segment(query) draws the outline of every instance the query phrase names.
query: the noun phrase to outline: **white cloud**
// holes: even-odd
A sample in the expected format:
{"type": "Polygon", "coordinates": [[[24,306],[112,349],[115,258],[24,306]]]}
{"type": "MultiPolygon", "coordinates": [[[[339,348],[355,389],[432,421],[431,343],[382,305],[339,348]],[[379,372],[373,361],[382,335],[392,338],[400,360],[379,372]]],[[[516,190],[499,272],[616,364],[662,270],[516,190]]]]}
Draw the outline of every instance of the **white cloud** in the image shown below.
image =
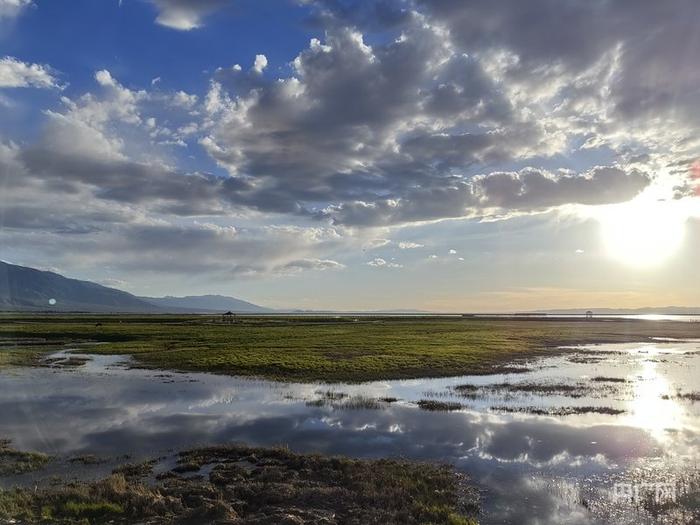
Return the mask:
{"type": "Polygon", "coordinates": [[[31,5],[31,0],[0,0],[0,21],[4,18],[13,18],[17,16],[27,7],[31,5]]]}
{"type": "Polygon", "coordinates": [[[200,130],[197,124],[193,122],[191,122],[187,124],[178,128],[178,134],[182,136],[188,136],[196,133],[200,130]]]}
{"type": "MultiPolygon", "coordinates": [[[[217,280],[297,274],[306,271],[328,271],[341,270],[346,266],[329,256],[343,246],[352,246],[353,239],[344,237],[333,229],[289,226],[239,227],[231,223],[232,217],[187,218],[171,221],[159,211],[158,201],[148,201],[123,203],[118,200],[105,201],[91,194],[91,185],[88,179],[64,181],[63,186],[70,190],[63,194],[52,182],[65,169],[51,161],[46,182],[30,169],[22,166],[18,146],[0,143],[0,178],[11,175],[9,187],[4,188],[3,227],[0,233],[0,242],[16,250],[36,253],[41,258],[65,268],[108,266],[119,275],[140,276],[156,270],[160,274],[214,276],[217,280]]],[[[134,176],[125,162],[121,168],[106,177],[117,184],[128,183],[134,176]]],[[[182,174],[170,173],[167,178],[183,181],[179,195],[198,190],[189,185],[182,174]]],[[[131,181],[146,189],[156,181],[150,172],[145,182],[131,181]]],[[[86,168],[86,176],[95,177],[95,169],[86,168]]],[[[107,178],[103,177],[94,183],[103,185],[107,178]]],[[[36,160],[25,158],[35,169],[36,160]]],[[[81,169],[75,164],[66,170],[81,169]]]]}
{"type": "Polygon", "coordinates": [[[334,260],[329,259],[305,258],[304,259],[294,260],[282,265],[277,266],[272,269],[272,273],[289,274],[295,274],[303,271],[314,270],[320,271],[333,270],[340,270],[345,268],[345,265],[334,260]]]}
{"type": "Polygon", "coordinates": [[[45,127],[44,140],[53,151],[60,151],[56,144],[61,143],[64,153],[83,154],[94,159],[104,156],[109,159],[122,158],[126,155],[138,153],[140,161],[151,164],[164,163],[168,155],[159,147],[186,146],[185,140],[199,131],[199,123],[191,121],[197,118],[195,108],[199,97],[182,91],[164,93],[156,88],[150,91],[142,89],[131,89],[123,85],[107,69],[95,71],[94,78],[99,89],[73,98],[61,97],[65,110],[47,110],[48,121],[45,127]]]}
{"type": "Polygon", "coordinates": [[[315,39],[293,59],[289,76],[269,79],[260,74],[267,62],[259,54],[251,70],[218,69],[204,103],[206,135],[199,140],[207,153],[234,177],[249,180],[252,188],[245,196],[246,205],[261,212],[291,212],[354,227],[387,226],[458,217],[488,216],[498,212],[532,213],[569,204],[598,205],[628,201],[649,185],[650,178],[642,167],[630,169],[623,161],[577,173],[533,167],[514,172],[478,173],[489,164],[507,166],[513,161],[540,163],[541,159],[567,151],[579,130],[571,129],[571,114],[552,123],[537,102],[541,99],[553,104],[562,94],[522,99],[505,89],[500,73],[489,70],[490,61],[471,51],[472,43],[460,53],[441,28],[410,17],[397,41],[367,45],[359,28],[329,23],[323,43],[315,39]],[[359,102],[348,107],[348,96],[359,102]]]}
{"type": "Polygon", "coordinates": [[[391,244],[391,240],[387,239],[377,238],[379,239],[371,239],[363,245],[363,249],[367,250],[371,250],[380,248],[391,244]]]}
{"type": "Polygon", "coordinates": [[[221,8],[227,3],[227,0],[151,0],[155,5],[159,12],[155,22],[163,26],[178,30],[189,31],[198,28],[202,26],[204,18],[221,8]]]}
{"type": "Polygon", "coordinates": [[[128,284],[128,282],[120,279],[114,278],[105,278],[98,281],[100,285],[101,284],[108,287],[113,288],[124,289],[128,284]]]}
{"type": "Polygon", "coordinates": [[[173,105],[187,109],[191,108],[197,103],[198,97],[193,94],[189,94],[183,91],[178,91],[173,95],[172,100],[173,105]]]}
{"type": "MultiPolygon", "coordinates": [[[[140,106],[147,98],[146,91],[133,91],[124,87],[105,69],[95,72],[94,78],[101,88],[100,93],[96,94],[88,93],[74,99],[64,97],[60,98],[66,108],[62,111],[48,110],[44,112],[47,118],[41,139],[34,147],[35,152],[26,158],[43,157],[37,151],[51,152],[59,156],[62,162],[72,156],[79,158],[84,162],[114,162],[127,160],[124,153],[128,132],[142,126],[146,130],[157,122],[142,119],[140,106]]],[[[74,166],[74,173],[83,172],[78,166],[74,166]]],[[[49,164],[60,161],[44,159],[49,164]]]]}
{"type": "Polygon", "coordinates": [[[369,266],[377,268],[400,268],[404,267],[400,264],[378,257],[366,263],[369,266]]]}
{"type": "Polygon", "coordinates": [[[45,65],[26,63],[18,60],[12,57],[6,56],[0,60],[0,88],[16,88],[25,87],[48,88],[58,88],[60,87],[53,75],[51,68],[45,65]]]}
{"type": "Polygon", "coordinates": [[[90,94],[83,96],[73,105],[73,109],[82,116],[94,123],[103,124],[110,119],[114,119],[131,124],[137,124],[141,122],[139,103],[147,98],[147,93],[143,91],[135,91],[122,86],[111,74],[108,70],[100,70],[95,73],[95,78],[99,85],[105,88],[106,96],[100,99],[90,94]]]}
{"type": "Polygon", "coordinates": [[[254,62],[253,69],[256,73],[261,74],[268,65],[268,60],[264,54],[257,54],[254,62]]]}
{"type": "Polygon", "coordinates": [[[108,70],[100,70],[95,73],[95,80],[102,86],[115,86],[116,83],[111,74],[108,70]]]}
{"type": "Polygon", "coordinates": [[[417,243],[413,242],[403,241],[398,243],[399,248],[403,250],[421,248],[425,246],[422,244],[417,243]]]}

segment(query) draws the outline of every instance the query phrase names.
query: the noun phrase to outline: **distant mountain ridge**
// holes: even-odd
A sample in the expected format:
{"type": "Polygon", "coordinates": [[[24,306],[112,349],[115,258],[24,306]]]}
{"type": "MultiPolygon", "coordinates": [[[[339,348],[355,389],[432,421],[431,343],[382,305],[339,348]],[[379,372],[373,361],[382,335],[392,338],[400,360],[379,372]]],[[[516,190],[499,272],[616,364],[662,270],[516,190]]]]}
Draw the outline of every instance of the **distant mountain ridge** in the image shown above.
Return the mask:
{"type": "Polygon", "coordinates": [[[112,313],[210,313],[230,311],[238,313],[264,313],[272,310],[235,298],[215,295],[154,298],[139,297],[127,292],[88,281],[68,278],[56,273],[12,264],[0,261],[0,310],[21,311],[48,311],[112,313]]]}
{"type": "Polygon", "coordinates": [[[219,295],[204,295],[200,296],[188,296],[180,297],[168,296],[160,298],[150,297],[140,297],[138,298],[164,309],[169,309],[186,310],[194,312],[224,312],[228,311],[244,313],[268,313],[274,311],[270,309],[256,305],[252,303],[231,297],[219,295]]]}

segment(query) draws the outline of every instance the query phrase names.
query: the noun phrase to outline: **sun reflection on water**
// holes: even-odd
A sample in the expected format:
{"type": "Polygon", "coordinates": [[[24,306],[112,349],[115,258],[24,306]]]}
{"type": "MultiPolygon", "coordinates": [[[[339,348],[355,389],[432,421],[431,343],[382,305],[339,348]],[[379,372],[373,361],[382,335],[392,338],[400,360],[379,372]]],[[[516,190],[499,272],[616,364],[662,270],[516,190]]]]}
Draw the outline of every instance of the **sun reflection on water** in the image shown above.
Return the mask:
{"type": "Polygon", "coordinates": [[[645,353],[640,355],[640,368],[637,380],[634,384],[633,398],[629,406],[630,413],[627,423],[646,430],[657,440],[664,441],[668,439],[669,435],[668,430],[673,430],[681,428],[684,417],[683,407],[674,398],[674,393],[668,380],[659,370],[658,364],[659,349],[655,346],[648,346],[644,348],[645,353]]]}

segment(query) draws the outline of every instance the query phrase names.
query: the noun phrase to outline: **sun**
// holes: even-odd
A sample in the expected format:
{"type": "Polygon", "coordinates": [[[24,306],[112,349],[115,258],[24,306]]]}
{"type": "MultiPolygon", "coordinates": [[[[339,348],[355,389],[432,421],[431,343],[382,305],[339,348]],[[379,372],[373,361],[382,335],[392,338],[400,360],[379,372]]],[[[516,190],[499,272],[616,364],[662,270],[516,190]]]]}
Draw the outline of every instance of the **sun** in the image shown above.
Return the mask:
{"type": "Polygon", "coordinates": [[[673,202],[644,199],[606,208],[599,217],[603,242],[607,252],[611,257],[629,266],[640,268],[651,268],[659,266],[670,258],[681,247],[684,238],[686,217],[673,202]]]}

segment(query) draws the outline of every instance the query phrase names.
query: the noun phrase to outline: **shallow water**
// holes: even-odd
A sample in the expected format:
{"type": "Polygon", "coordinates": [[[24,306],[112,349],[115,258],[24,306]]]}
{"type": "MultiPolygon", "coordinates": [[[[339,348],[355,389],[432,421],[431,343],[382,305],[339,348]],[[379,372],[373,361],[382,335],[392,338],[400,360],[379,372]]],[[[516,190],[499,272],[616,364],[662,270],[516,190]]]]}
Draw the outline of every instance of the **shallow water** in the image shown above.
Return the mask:
{"type": "MultiPolygon", "coordinates": [[[[449,462],[466,471],[483,489],[483,523],[626,523],[689,522],[689,517],[666,512],[655,518],[633,497],[637,489],[643,498],[651,490],[660,505],[680,498],[697,477],[700,454],[700,404],[678,396],[700,390],[700,342],[659,341],[655,343],[572,347],[563,355],[533,361],[529,373],[380,382],[351,385],[289,384],[204,374],[183,374],[130,368],[122,357],[94,356],[83,366],[23,369],[0,374],[0,437],[11,438],[16,448],[41,451],[64,457],[91,454],[106,458],[107,463],[85,466],[60,460],[45,473],[87,477],[103,475],[126,453],[132,460],[163,455],[184,447],[237,441],[260,445],[286,445],[299,452],[316,451],[362,457],[396,456],[449,462]],[[592,413],[552,416],[502,410],[533,410],[579,407],[602,407],[625,411],[618,415],[592,413]],[[416,402],[422,399],[462,403],[459,411],[435,412],[418,409],[416,402]],[[367,405],[363,398],[399,398],[397,402],[378,402],[379,409],[347,408],[367,405]],[[553,395],[539,394],[542,384],[553,388],[553,395]],[[465,396],[453,387],[470,384],[465,396]]],[[[33,475],[25,475],[10,482],[26,483],[33,475]]]]}

